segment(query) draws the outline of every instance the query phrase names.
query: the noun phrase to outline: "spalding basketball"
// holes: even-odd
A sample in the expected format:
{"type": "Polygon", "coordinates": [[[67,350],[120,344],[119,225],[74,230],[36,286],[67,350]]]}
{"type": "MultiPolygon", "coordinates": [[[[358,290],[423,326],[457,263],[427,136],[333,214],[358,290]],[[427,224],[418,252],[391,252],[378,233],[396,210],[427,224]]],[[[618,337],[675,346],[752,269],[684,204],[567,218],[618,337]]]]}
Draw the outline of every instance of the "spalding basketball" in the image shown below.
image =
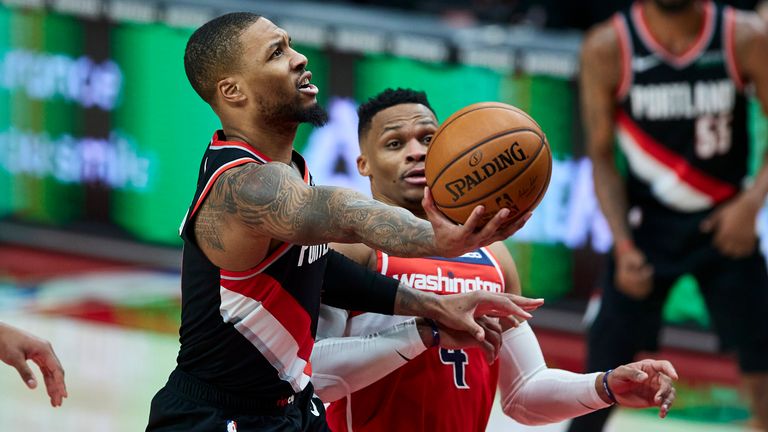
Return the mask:
{"type": "Polygon", "coordinates": [[[436,205],[447,217],[457,223],[464,223],[476,206],[483,205],[486,210],[480,224],[485,225],[501,208],[510,208],[513,221],[531,211],[539,204],[549,184],[552,168],[552,154],[544,134],[538,124],[525,112],[513,106],[497,102],[484,102],[470,105],[454,113],[438,128],[427,150],[425,165],[425,175],[436,205]]]}

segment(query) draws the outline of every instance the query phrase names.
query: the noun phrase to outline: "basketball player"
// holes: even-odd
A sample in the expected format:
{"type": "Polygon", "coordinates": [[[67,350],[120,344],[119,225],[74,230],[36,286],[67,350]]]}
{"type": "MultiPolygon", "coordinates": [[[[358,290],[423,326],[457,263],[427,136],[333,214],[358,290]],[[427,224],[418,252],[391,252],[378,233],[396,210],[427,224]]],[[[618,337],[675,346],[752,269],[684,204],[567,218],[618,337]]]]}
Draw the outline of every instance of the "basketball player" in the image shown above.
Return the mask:
{"type": "MultiPolygon", "coordinates": [[[[768,430],[768,279],[764,258],[757,247],[756,218],[768,192],[768,170],[764,164],[751,183],[747,182],[748,142],[746,92],[752,90],[764,109],[768,106],[768,29],[755,13],[735,10],[706,0],[646,0],[635,4],[592,30],[583,41],[581,91],[589,154],[593,162],[595,191],[615,240],[598,314],[589,332],[588,370],[596,371],[613,364],[631,361],[638,351],[656,349],[661,313],[671,285],[686,272],[696,277],[723,347],[735,348],[756,419],[768,430]],[[614,162],[614,140],[616,136],[628,163],[627,174],[622,178],[614,162]]],[[[607,410],[574,421],[570,431],[599,431],[609,414],[607,410]]]]}
{"type": "MultiPolygon", "coordinates": [[[[461,348],[450,331],[435,330],[424,319],[339,309],[322,305],[317,342],[312,356],[313,378],[318,395],[326,402],[332,402],[328,410],[328,422],[333,431],[482,431],[486,428],[497,386],[501,389],[504,412],[523,424],[542,424],[558,421],[608,406],[613,401],[607,390],[623,405],[637,407],[659,406],[661,418],[666,415],[675,397],[670,377],[677,378],[674,369],[668,362],[648,360],[619,367],[606,376],[603,372],[584,375],[547,368],[537,341],[527,323],[506,323],[499,361],[490,364],[476,348],[461,348]]],[[[357,160],[360,175],[369,177],[373,197],[385,203],[400,206],[423,218],[427,215],[421,204],[424,191],[424,164],[426,149],[437,128],[437,120],[424,93],[406,89],[388,89],[359,107],[359,139],[361,154],[357,160]]],[[[520,285],[515,265],[505,245],[498,242],[454,258],[398,258],[364,244],[336,244],[332,245],[357,262],[426,291],[448,294],[477,290],[520,293],[520,285]]]]}
{"type": "Polygon", "coordinates": [[[67,397],[67,392],[64,377],[64,371],[50,343],[26,332],[6,324],[0,322],[0,360],[16,369],[24,382],[31,389],[37,388],[37,381],[34,374],[27,363],[28,359],[32,361],[41,369],[47,393],[50,398],[50,402],[53,407],[61,406],[63,399],[67,397]]]}
{"type": "Polygon", "coordinates": [[[320,299],[331,305],[387,313],[406,313],[433,318],[465,335],[494,356],[499,347],[499,331],[482,318],[476,322],[473,315],[526,316],[543,302],[505,294],[473,293],[456,299],[426,294],[368,270],[329,250],[326,242],[362,242],[402,256],[440,255],[455,256],[516,232],[525,221],[498,231],[509,218],[509,209],[502,210],[485,228],[474,232],[483,209],[479,207],[463,227],[453,224],[439,214],[427,197],[430,222],[415,217],[409,212],[371,200],[355,192],[338,188],[314,187],[306,163],[292,148],[299,122],[322,123],[326,115],[315,101],[318,90],[312,83],[306,57],[292,49],[287,33],[263,17],[248,13],[233,13],[216,18],[193,32],[185,52],[185,71],[194,89],[213,109],[224,127],[213,135],[202,160],[196,194],[180,229],[184,243],[182,271],[182,318],[178,366],[152,402],[148,431],[273,430],[326,430],[323,405],[313,396],[309,358],[313,346],[320,299]]]}

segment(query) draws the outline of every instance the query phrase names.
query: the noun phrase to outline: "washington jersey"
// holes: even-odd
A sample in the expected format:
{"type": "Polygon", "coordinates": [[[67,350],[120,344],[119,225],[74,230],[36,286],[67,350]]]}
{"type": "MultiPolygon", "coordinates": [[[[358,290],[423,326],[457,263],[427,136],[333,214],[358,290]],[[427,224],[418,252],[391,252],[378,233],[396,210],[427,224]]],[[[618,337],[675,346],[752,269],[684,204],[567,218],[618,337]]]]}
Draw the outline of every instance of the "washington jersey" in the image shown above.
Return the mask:
{"type": "MultiPolygon", "coordinates": [[[[489,367],[480,349],[451,350],[435,347],[424,352],[377,382],[352,394],[347,398],[331,403],[327,410],[327,417],[330,428],[336,432],[351,431],[347,421],[348,410],[351,415],[351,430],[358,432],[423,430],[428,431],[484,431],[490,414],[498,381],[498,362],[489,367]]],[[[451,294],[481,290],[505,292],[503,273],[494,256],[485,247],[456,258],[399,258],[377,251],[377,266],[380,273],[397,279],[417,289],[442,294],[451,294]]],[[[410,318],[369,313],[353,314],[347,324],[346,336],[361,336],[371,334],[390,327],[410,318]]]]}
{"type": "Polygon", "coordinates": [[[660,205],[679,212],[694,212],[707,210],[732,197],[738,192],[747,174],[748,144],[746,101],[744,85],[739,76],[734,58],[734,10],[705,0],[703,25],[697,40],[685,53],[678,55],[669,52],[655,39],[646,22],[640,2],[634,3],[629,9],[614,16],[613,23],[620,42],[622,61],[622,74],[617,96],[619,101],[616,116],[618,140],[628,163],[628,197],[630,203],[644,207],[660,205]]]}
{"type": "MultiPolygon", "coordinates": [[[[308,384],[311,373],[308,360],[313,346],[319,308],[321,287],[326,264],[328,245],[306,246],[284,243],[273,249],[259,265],[249,270],[235,272],[221,269],[208,260],[196,243],[193,229],[195,216],[217,179],[227,170],[249,163],[264,164],[270,162],[269,158],[245,142],[226,141],[222,131],[216,131],[206,151],[200,168],[196,194],[180,229],[184,241],[182,271],[182,320],[180,330],[181,346],[177,361],[180,369],[203,381],[215,383],[220,390],[245,396],[272,397],[280,398],[299,392],[308,384]]],[[[294,152],[293,161],[299,168],[306,183],[311,185],[311,176],[301,156],[294,152]]]]}

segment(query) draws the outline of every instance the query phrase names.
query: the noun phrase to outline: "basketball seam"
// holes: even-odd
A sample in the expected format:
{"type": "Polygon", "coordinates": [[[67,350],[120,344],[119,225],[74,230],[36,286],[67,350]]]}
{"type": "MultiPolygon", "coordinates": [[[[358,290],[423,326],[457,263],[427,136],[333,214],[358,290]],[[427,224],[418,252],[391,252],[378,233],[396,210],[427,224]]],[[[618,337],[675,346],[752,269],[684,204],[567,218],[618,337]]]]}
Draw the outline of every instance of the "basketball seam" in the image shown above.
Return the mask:
{"type": "Polygon", "coordinates": [[[518,108],[510,106],[493,105],[489,106],[480,106],[464,112],[454,118],[448,118],[441,126],[439,131],[435,135],[432,140],[435,140],[439,136],[446,127],[463,116],[472,112],[484,109],[490,109],[492,108],[505,110],[510,111],[521,114],[532,122],[541,129],[540,125],[526,112],[518,108]]]}
{"type": "MultiPolygon", "coordinates": [[[[456,160],[460,159],[469,153],[475,150],[480,146],[498,138],[506,136],[516,132],[524,132],[526,131],[534,133],[540,140],[542,144],[538,151],[540,152],[541,148],[546,144],[546,139],[539,134],[536,130],[528,128],[519,128],[517,129],[512,129],[500,132],[494,135],[474,144],[469,148],[463,152],[453,157],[450,163],[445,166],[437,173],[432,181],[429,185],[430,190],[438,180],[453,164],[456,160]]],[[[428,153],[426,157],[428,159],[428,153]]]]}
{"type": "MultiPolygon", "coordinates": [[[[461,205],[444,205],[436,203],[440,207],[448,209],[454,208],[458,208],[463,207],[484,199],[498,191],[501,188],[497,188],[492,191],[485,194],[470,201],[462,203],[461,205]]],[[[520,170],[512,177],[506,182],[507,184],[512,182],[521,175],[527,171],[531,164],[529,162],[524,169],[520,170]]],[[[543,148],[548,147],[546,141],[542,139],[542,144],[532,158],[535,161],[540,154],[543,148]]],[[[547,177],[551,177],[551,166],[547,177]]]]}

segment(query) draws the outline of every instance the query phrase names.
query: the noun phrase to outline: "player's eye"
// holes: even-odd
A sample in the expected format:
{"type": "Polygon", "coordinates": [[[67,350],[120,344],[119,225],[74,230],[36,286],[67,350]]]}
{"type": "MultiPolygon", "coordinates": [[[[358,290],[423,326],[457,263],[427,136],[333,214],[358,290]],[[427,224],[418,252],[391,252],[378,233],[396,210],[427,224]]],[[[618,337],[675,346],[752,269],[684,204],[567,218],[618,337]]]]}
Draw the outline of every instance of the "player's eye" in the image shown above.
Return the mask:
{"type": "Polygon", "coordinates": [[[388,141],[385,145],[385,147],[390,148],[396,148],[400,146],[400,141],[396,140],[391,140],[393,141],[388,141]]]}
{"type": "Polygon", "coordinates": [[[427,135],[422,138],[422,142],[427,145],[431,143],[433,136],[434,135],[427,135]]]}
{"type": "Polygon", "coordinates": [[[280,56],[284,53],[282,48],[278,48],[272,53],[271,58],[275,58],[280,56]]]}

